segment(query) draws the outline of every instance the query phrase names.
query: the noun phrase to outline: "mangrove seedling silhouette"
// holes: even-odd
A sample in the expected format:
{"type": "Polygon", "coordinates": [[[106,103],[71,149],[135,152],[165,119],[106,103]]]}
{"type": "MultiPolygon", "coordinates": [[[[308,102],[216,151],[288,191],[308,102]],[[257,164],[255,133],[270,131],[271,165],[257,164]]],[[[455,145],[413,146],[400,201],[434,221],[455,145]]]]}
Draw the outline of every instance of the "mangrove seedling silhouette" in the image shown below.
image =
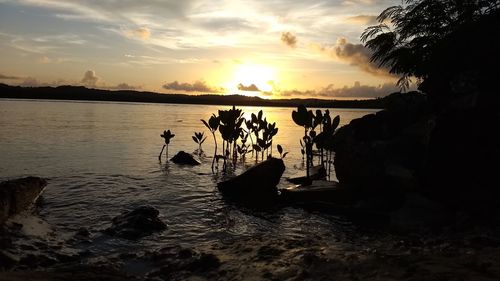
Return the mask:
{"type": "Polygon", "coordinates": [[[226,170],[227,166],[227,159],[232,156],[233,164],[236,164],[237,158],[237,146],[236,142],[241,134],[242,130],[241,126],[244,120],[242,117],[243,113],[241,109],[236,109],[234,105],[230,110],[218,110],[220,123],[219,127],[219,131],[223,140],[224,164],[223,169],[226,170]]]}
{"type": "Polygon", "coordinates": [[[202,149],[202,145],[203,143],[206,139],[206,137],[204,137],[204,133],[202,132],[194,132],[194,135],[192,137],[193,141],[198,144],[198,151],[201,155],[202,149]]]}
{"type": "Polygon", "coordinates": [[[217,152],[217,140],[215,134],[219,126],[219,117],[218,117],[214,114],[209,118],[208,122],[202,119],[201,120],[203,124],[207,127],[213,136],[214,142],[214,155],[211,167],[212,171],[213,173],[214,171],[214,165],[216,160],[216,158],[218,163],[217,152]]]}
{"type": "Polygon", "coordinates": [[[277,147],[278,152],[279,152],[281,160],[282,159],[284,159],[289,152],[284,152],[282,146],[278,144],[277,147]]]}
{"type": "Polygon", "coordinates": [[[312,139],[308,132],[312,129],[313,123],[312,124],[313,119],[313,115],[312,111],[308,111],[306,107],[300,104],[297,109],[297,111],[292,111],[292,118],[295,123],[300,126],[304,127],[304,137],[303,137],[306,155],[306,177],[309,178],[309,170],[312,160],[312,139]]]}
{"type": "Polygon", "coordinates": [[[162,135],[159,135],[163,138],[164,138],[165,143],[163,146],[158,158],[161,162],[161,156],[166,146],[166,156],[168,161],[168,145],[170,144],[170,140],[176,135],[174,134],[172,134],[170,130],[166,130],[168,131],[164,131],[162,135]]]}
{"type": "MultiPolygon", "coordinates": [[[[272,140],[274,136],[278,133],[278,128],[276,127],[276,123],[268,123],[267,118],[263,118],[263,112],[261,109],[256,116],[253,112],[250,120],[246,122],[247,127],[251,127],[250,131],[254,133],[256,140],[254,144],[252,141],[252,146],[253,150],[257,152],[261,152],[261,160],[264,160],[264,155],[265,153],[268,157],[272,157],[272,140]],[[269,153],[267,152],[271,149],[269,153]]],[[[258,153],[256,153],[256,162],[258,159],[258,153]]]]}
{"type": "MultiPolygon", "coordinates": [[[[228,166],[226,162],[230,159],[234,167],[238,160],[244,161],[248,153],[259,152],[263,161],[265,154],[272,157],[272,139],[277,134],[278,130],[275,123],[269,123],[266,118],[263,118],[263,111],[259,111],[257,115],[252,113],[250,121],[243,118],[243,111],[234,107],[228,110],[218,110],[218,115],[213,114],[209,121],[201,120],[210,131],[214,137],[215,147],[214,157],[212,163],[212,172],[214,172],[214,166],[221,158],[224,162],[223,169],[225,172],[228,166]],[[214,132],[219,131],[222,142],[222,146],[223,154],[217,153],[217,139],[214,132]],[[255,142],[251,136],[255,135],[255,142]],[[249,137],[251,144],[247,143],[249,137]],[[267,153],[270,148],[270,153],[267,153]]],[[[256,153],[256,161],[258,161],[259,153],[256,153]]]]}
{"type": "Polygon", "coordinates": [[[306,108],[306,107],[302,105],[297,108],[297,111],[292,111],[292,120],[298,125],[304,127],[304,137],[300,140],[302,156],[306,158],[306,177],[309,178],[310,174],[310,169],[313,165],[313,157],[315,154],[313,150],[314,143],[317,149],[316,154],[319,158],[319,162],[329,173],[331,170],[333,142],[334,133],[340,122],[340,117],[336,116],[332,121],[329,110],[324,113],[320,110],[316,110],[316,114],[306,108]],[[319,134],[314,130],[319,126],[319,134]],[[326,167],[325,162],[329,165],[326,167]]]}

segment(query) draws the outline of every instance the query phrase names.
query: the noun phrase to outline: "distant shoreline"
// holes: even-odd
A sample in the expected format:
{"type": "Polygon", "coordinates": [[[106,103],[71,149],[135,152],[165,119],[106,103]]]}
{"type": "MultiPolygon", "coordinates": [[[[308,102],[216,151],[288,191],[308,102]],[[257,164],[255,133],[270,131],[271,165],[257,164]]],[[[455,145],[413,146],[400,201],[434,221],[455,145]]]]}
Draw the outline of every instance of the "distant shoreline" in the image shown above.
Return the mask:
{"type": "Polygon", "coordinates": [[[211,105],[259,106],[270,107],[296,107],[301,104],[308,107],[325,108],[348,108],[371,109],[383,109],[387,103],[388,97],[363,100],[336,100],[314,99],[264,99],[257,97],[250,97],[238,95],[197,95],[195,96],[183,94],[165,94],[127,90],[117,90],[113,91],[109,90],[91,89],[85,87],[79,86],[39,87],[28,87],[12,86],[5,84],[0,84],[0,98],[13,99],[61,100],[62,101],[97,101],[120,102],[147,103],[188,104],[211,105]]]}

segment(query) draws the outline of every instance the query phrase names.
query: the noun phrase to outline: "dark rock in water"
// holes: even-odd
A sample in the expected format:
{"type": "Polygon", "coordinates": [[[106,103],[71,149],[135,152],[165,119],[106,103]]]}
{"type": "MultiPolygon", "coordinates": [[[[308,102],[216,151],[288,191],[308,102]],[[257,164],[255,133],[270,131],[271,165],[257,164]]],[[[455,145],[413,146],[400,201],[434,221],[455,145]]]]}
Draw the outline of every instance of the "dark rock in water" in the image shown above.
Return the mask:
{"type": "Polygon", "coordinates": [[[112,221],[113,225],[104,231],[106,234],[131,240],[135,240],[153,233],[165,230],[168,226],[158,218],[159,212],[158,210],[150,206],[142,206],[114,218],[112,221]]]}
{"type": "Polygon", "coordinates": [[[270,158],[250,168],[240,175],[226,181],[220,182],[217,184],[218,188],[223,194],[236,197],[248,198],[250,199],[255,196],[264,199],[261,195],[277,196],[277,186],[283,173],[285,170],[285,166],[282,159],[270,158]]]}
{"type": "Polygon", "coordinates": [[[219,267],[221,263],[218,257],[213,254],[209,253],[202,253],[190,263],[187,268],[188,269],[194,272],[205,272],[219,267]]]}
{"type": "Polygon", "coordinates": [[[417,193],[407,193],[402,207],[390,214],[391,223],[395,226],[407,228],[418,228],[424,226],[442,225],[450,221],[451,214],[440,204],[422,196],[417,193]]]}
{"type": "Polygon", "coordinates": [[[194,156],[190,154],[183,151],[179,151],[172,159],[171,157],[171,161],[177,164],[186,165],[192,165],[192,166],[201,164],[201,162],[194,158],[194,156]]]}
{"type": "Polygon", "coordinates": [[[330,203],[341,206],[342,205],[350,205],[353,201],[353,195],[350,189],[340,187],[337,182],[321,180],[319,181],[313,181],[310,185],[284,189],[280,189],[280,200],[286,203],[292,203],[311,204],[323,202],[330,203]]]}
{"type": "Polygon", "coordinates": [[[40,254],[34,255],[36,254],[29,254],[20,259],[19,264],[26,266],[29,268],[44,267],[52,266],[58,262],[56,259],[40,254]]]}
{"type": "Polygon", "coordinates": [[[221,261],[215,254],[200,252],[190,249],[177,246],[172,247],[167,247],[151,253],[146,253],[145,258],[149,260],[157,269],[149,273],[148,277],[152,279],[160,278],[162,280],[186,280],[185,275],[196,274],[202,275],[208,279],[206,280],[218,280],[212,275],[221,265],[221,261]]]}
{"type": "Polygon", "coordinates": [[[289,178],[286,180],[294,184],[299,184],[310,183],[311,180],[321,180],[326,178],[327,172],[326,174],[326,169],[321,165],[317,166],[314,166],[310,168],[310,174],[309,179],[305,176],[301,177],[289,178]]]}
{"type": "Polygon", "coordinates": [[[0,269],[9,269],[16,265],[19,261],[21,259],[15,255],[7,251],[1,250],[0,251],[0,269]]]}
{"type": "Polygon", "coordinates": [[[0,224],[4,223],[9,217],[31,208],[42,192],[47,184],[47,180],[37,177],[27,177],[19,179],[7,181],[0,183],[0,224]]]}

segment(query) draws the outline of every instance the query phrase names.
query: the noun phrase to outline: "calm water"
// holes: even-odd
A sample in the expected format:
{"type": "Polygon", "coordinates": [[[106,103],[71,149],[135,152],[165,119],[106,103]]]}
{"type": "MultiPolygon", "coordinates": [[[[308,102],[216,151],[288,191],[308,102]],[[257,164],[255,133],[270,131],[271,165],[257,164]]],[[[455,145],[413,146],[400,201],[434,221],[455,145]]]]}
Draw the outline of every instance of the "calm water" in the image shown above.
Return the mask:
{"type": "MultiPolygon", "coordinates": [[[[202,159],[202,166],[184,167],[164,162],[160,164],[157,158],[163,144],[160,134],[166,129],[170,129],[175,135],[169,147],[170,158],[180,149],[192,153],[198,146],[190,139],[195,131],[207,131],[199,119],[206,119],[219,109],[229,109],[224,106],[150,104],[94,102],[39,101],[0,100],[0,180],[28,175],[42,176],[49,179],[49,184],[44,194],[41,216],[61,233],[70,233],[84,226],[94,233],[108,226],[112,217],[127,209],[144,204],[149,204],[159,209],[162,217],[169,224],[169,229],[163,233],[143,239],[136,243],[94,235],[100,242],[86,246],[98,252],[119,251],[129,248],[154,246],[167,243],[193,244],[215,240],[229,240],[247,236],[260,236],[264,235],[301,237],[312,233],[333,236],[349,227],[349,223],[331,214],[323,214],[292,207],[263,211],[248,210],[223,199],[215,187],[221,176],[211,174],[211,157],[202,159]]],[[[303,173],[299,142],[303,130],[294,124],[291,118],[292,108],[263,108],[265,117],[280,128],[273,144],[281,144],[286,151],[290,151],[285,160],[286,169],[285,177],[303,173]]],[[[341,116],[341,126],[374,110],[333,109],[332,114],[341,116]]],[[[213,154],[213,142],[210,135],[202,146],[208,155],[213,154]]],[[[256,107],[241,107],[247,115],[260,109],[256,107]]],[[[250,165],[254,162],[248,159],[246,165],[250,165]]],[[[242,164],[235,173],[242,171],[242,164]]],[[[283,179],[280,185],[286,186],[283,179]]]]}

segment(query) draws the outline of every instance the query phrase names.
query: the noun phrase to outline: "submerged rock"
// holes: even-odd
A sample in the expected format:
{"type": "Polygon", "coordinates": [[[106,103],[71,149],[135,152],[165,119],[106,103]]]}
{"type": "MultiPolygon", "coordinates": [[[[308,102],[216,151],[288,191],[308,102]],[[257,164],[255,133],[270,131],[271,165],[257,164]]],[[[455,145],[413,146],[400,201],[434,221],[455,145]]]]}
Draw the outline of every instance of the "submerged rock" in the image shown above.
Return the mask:
{"type": "Polygon", "coordinates": [[[269,159],[258,164],[250,168],[240,175],[226,181],[220,182],[217,185],[219,190],[226,195],[249,198],[256,196],[262,198],[260,195],[277,195],[277,186],[283,173],[285,170],[285,166],[282,159],[270,158],[269,159]]]}
{"type": "Polygon", "coordinates": [[[106,234],[131,240],[135,240],[148,235],[165,230],[168,226],[158,218],[159,212],[158,210],[150,206],[141,206],[131,211],[124,213],[112,219],[112,226],[104,231],[106,234]]]}
{"type": "Polygon", "coordinates": [[[179,246],[175,246],[173,247],[167,247],[151,253],[146,253],[144,257],[155,265],[156,270],[150,272],[147,276],[153,279],[159,278],[162,280],[187,280],[186,276],[193,275],[203,275],[209,280],[214,280],[218,279],[214,275],[222,263],[218,257],[211,253],[201,252],[187,248],[183,248],[179,246]]]}
{"type": "Polygon", "coordinates": [[[27,177],[19,179],[7,181],[0,183],[0,224],[4,223],[9,217],[31,208],[42,192],[47,184],[47,180],[37,177],[27,177]]]}
{"type": "Polygon", "coordinates": [[[201,162],[194,158],[194,156],[190,154],[183,151],[179,151],[172,159],[171,157],[171,161],[177,164],[186,165],[192,165],[192,166],[201,164],[201,162]]]}

